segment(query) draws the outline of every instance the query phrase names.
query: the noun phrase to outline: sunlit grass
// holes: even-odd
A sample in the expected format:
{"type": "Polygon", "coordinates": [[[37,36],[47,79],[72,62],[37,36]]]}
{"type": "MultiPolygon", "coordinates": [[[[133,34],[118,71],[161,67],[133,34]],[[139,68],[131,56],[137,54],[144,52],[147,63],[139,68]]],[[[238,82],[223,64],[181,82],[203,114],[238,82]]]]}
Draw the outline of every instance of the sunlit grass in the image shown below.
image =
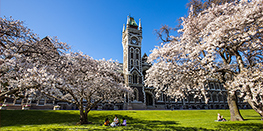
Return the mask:
{"type": "Polygon", "coordinates": [[[166,110],[145,110],[137,111],[133,110],[113,111],[91,111],[89,114],[89,121],[93,122],[93,124],[83,125],[76,125],[79,119],[79,111],[75,110],[60,110],[56,111],[50,110],[22,110],[0,110],[1,116],[1,131],[4,130],[84,130],[82,129],[89,130],[263,130],[263,123],[260,119],[260,117],[255,111],[251,110],[241,110],[241,113],[246,120],[242,122],[234,122],[230,121],[224,122],[215,122],[218,112],[228,120],[230,119],[230,115],[229,110],[172,110],[174,111],[166,110]],[[122,118],[126,118],[127,122],[127,126],[111,127],[101,126],[105,118],[108,117],[112,123],[112,120],[116,114],[122,122],[122,118]]]}

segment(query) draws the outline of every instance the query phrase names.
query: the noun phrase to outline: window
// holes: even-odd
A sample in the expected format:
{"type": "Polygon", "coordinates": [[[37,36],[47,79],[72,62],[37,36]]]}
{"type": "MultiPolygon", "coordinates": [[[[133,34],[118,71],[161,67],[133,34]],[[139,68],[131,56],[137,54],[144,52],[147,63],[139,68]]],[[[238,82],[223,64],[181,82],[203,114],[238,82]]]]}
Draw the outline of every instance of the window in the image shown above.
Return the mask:
{"type": "Polygon", "coordinates": [[[133,83],[139,83],[137,81],[138,77],[137,74],[134,74],[133,77],[133,83]]]}
{"type": "Polygon", "coordinates": [[[139,54],[137,52],[136,57],[136,59],[139,59],[139,54]]]}
{"type": "Polygon", "coordinates": [[[136,55],[135,58],[138,59],[140,59],[140,50],[138,49],[136,49],[136,53],[135,51],[136,55]]]}
{"type": "Polygon", "coordinates": [[[199,103],[200,101],[199,97],[196,97],[194,98],[196,103],[199,103]]]}
{"type": "Polygon", "coordinates": [[[130,56],[132,60],[133,58],[133,52],[131,52],[131,56],[130,56]]]}
{"type": "Polygon", "coordinates": [[[216,93],[213,93],[212,96],[213,102],[218,101],[217,98],[217,97],[216,93]]]}
{"type": "Polygon", "coordinates": [[[134,99],[132,99],[138,101],[138,89],[136,88],[134,88],[134,99]]]}
{"type": "Polygon", "coordinates": [[[207,96],[208,99],[209,97],[209,102],[212,102],[211,93],[208,93],[207,96]]]}
{"type": "Polygon", "coordinates": [[[128,76],[129,78],[129,83],[133,82],[132,81],[132,76],[128,76]]]}
{"type": "Polygon", "coordinates": [[[133,48],[130,48],[130,58],[133,59],[134,57],[134,52],[133,48]]]}
{"type": "Polygon", "coordinates": [[[136,66],[138,70],[139,68],[139,62],[140,61],[136,60],[136,66]]]}
{"type": "Polygon", "coordinates": [[[218,96],[218,100],[221,101],[223,101],[223,97],[222,94],[219,94],[218,96]]]}
{"type": "Polygon", "coordinates": [[[210,85],[210,89],[215,89],[214,84],[212,83],[208,84],[210,85]]]}
{"type": "Polygon", "coordinates": [[[160,95],[159,93],[158,101],[163,101],[163,93],[161,93],[160,95]]]}
{"type": "Polygon", "coordinates": [[[133,68],[134,62],[133,64],[133,60],[131,60],[131,68],[133,68]]]}
{"type": "Polygon", "coordinates": [[[219,84],[220,83],[216,83],[216,89],[220,89],[219,84]]]}

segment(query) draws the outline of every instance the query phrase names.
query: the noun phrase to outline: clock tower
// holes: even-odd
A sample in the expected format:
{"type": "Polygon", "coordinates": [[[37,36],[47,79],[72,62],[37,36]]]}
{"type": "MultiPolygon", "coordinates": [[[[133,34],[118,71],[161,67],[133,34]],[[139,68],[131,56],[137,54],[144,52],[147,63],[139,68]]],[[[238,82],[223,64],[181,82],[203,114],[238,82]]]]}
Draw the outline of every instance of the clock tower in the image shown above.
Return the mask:
{"type": "Polygon", "coordinates": [[[142,36],[142,31],[141,20],[139,20],[139,27],[133,17],[128,16],[127,18],[127,22],[126,27],[124,23],[123,27],[122,36],[123,56],[123,71],[126,85],[129,86],[134,89],[134,96],[126,96],[128,100],[127,101],[129,106],[126,108],[137,109],[145,109],[145,95],[143,83],[142,64],[141,48],[142,36]]]}

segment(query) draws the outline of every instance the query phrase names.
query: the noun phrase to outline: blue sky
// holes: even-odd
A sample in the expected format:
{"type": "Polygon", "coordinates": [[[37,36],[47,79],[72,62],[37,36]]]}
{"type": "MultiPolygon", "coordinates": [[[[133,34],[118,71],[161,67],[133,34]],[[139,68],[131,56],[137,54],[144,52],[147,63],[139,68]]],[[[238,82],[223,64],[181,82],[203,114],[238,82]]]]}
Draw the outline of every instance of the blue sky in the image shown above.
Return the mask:
{"type": "Polygon", "coordinates": [[[96,59],[103,59],[101,58],[117,60],[121,63],[123,61],[122,46],[122,32],[123,24],[126,24],[127,16],[130,14],[138,23],[141,18],[143,31],[142,54],[146,53],[148,55],[155,46],[159,45],[159,41],[154,32],[155,29],[159,29],[163,25],[168,25],[174,28],[177,24],[177,19],[187,15],[186,4],[189,0],[0,0],[0,17],[6,16],[7,17],[11,16],[15,19],[18,19],[24,21],[26,26],[31,29],[42,38],[49,35],[50,37],[57,36],[60,41],[70,44],[73,51],[80,51],[96,59]]]}

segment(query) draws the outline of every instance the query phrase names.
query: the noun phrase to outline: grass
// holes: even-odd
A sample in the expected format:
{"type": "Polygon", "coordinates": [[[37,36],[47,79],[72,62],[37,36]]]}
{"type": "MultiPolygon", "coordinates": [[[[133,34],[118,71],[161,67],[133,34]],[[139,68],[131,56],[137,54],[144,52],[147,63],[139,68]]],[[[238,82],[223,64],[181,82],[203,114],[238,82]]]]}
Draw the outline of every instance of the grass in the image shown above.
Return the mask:
{"type": "Polygon", "coordinates": [[[191,131],[200,130],[256,130],[254,131],[263,130],[263,123],[260,119],[260,117],[255,111],[251,110],[241,110],[241,113],[245,120],[246,121],[238,122],[240,121],[234,122],[230,121],[222,122],[215,122],[218,112],[225,117],[228,121],[230,118],[229,110],[172,110],[174,111],[166,110],[139,110],[141,111],[134,110],[112,111],[91,111],[89,114],[89,121],[93,122],[93,124],[83,125],[76,125],[79,119],[79,111],[75,110],[55,110],[57,111],[49,110],[1,110],[0,113],[0,124],[1,131],[8,130],[60,130],[64,131],[71,130],[135,130],[193,130],[191,131]],[[110,120],[111,123],[116,114],[122,122],[123,116],[127,121],[127,126],[123,127],[123,126],[114,127],[102,126],[101,125],[107,116],[110,120]]]}

